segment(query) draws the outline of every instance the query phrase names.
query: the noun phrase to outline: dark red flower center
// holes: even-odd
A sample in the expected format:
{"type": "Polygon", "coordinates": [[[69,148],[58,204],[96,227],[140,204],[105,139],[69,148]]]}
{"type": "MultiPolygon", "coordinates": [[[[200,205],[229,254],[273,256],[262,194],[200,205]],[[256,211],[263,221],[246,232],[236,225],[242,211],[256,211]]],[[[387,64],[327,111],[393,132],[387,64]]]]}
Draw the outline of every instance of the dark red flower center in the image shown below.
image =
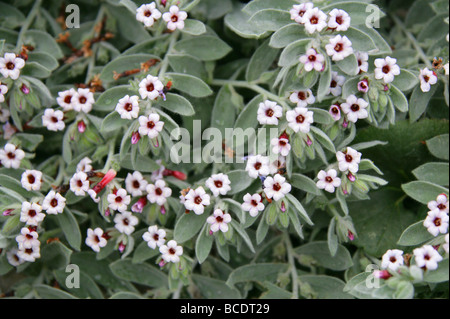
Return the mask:
{"type": "Polygon", "coordinates": [[[28,174],[27,180],[28,178],[28,182],[31,184],[34,184],[35,183],[35,179],[34,175],[30,174],[29,176],[28,174]]]}
{"type": "Polygon", "coordinates": [[[154,91],[155,87],[154,89],[154,84],[153,83],[149,83],[146,88],[147,90],[147,91],[151,92],[154,91]]]}
{"type": "Polygon", "coordinates": [[[273,190],[275,190],[277,192],[281,190],[281,185],[278,183],[277,183],[273,185],[273,190]]]}
{"type": "Polygon", "coordinates": [[[15,153],[11,152],[9,152],[8,154],[7,152],[7,157],[12,160],[13,159],[15,159],[15,153]]]}
{"type": "Polygon", "coordinates": [[[176,252],[174,248],[170,248],[168,251],[169,254],[174,255],[175,255],[176,252]]]}
{"type": "Polygon", "coordinates": [[[140,187],[140,183],[138,182],[140,181],[134,180],[132,184],[133,186],[133,188],[139,189],[140,187]]]}
{"type": "Polygon", "coordinates": [[[260,204],[255,200],[252,200],[251,203],[252,206],[256,207],[260,204]]]}
{"type": "Polygon", "coordinates": [[[131,103],[127,103],[124,105],[124,109],[128,112],[132,111],[133,108],[131,103]]]}
{"type": "Polygon", "coordinates": [[[12,62],[10,61],[6,63],[6,68],[9,70],[14,70],[15,66],[16,65],[12,62]]]}
{"type": "Polygon", "coordinates": [[[54,198],[50,201],[50,205],[53,207],[57,207],[58,205],[58,200],[55,198],[54,198]]]}
{"type": "Polygon", "coordinates": [[[325,179],[326,182],[329,183],[333,182],[333,179],[329,176],[328,175],[325,179]]]}
{"type": "Polygon", "coordinates": [[[268,117],[272,117],[274,115],[274,111],[272,109],[268,109],[266,112],[266,116],[268,117]]]}
{"type": "Polygon", "coordinates": [[[319,18],[317,16],[313,16],[312,18],[311,16],[310,23],[315,25],[316,24],[319,22],[319,18]]]}
{"type": "Polygon", "coordinates": [[[316,56],[314,55],[310,55],[308,58],[309,61],[311,62],[315,62],[316,60],[316,56]]]}
{"type": "Polygon", "coordinates": [[[158,196],[160,196],[164,193],[163,192],[160,188],[156,188],[155,190],[155,194],[158,196]]]}
{"type": "Polygon", "coordinates": [[[258,162],[256,163],[255,163],[254,167],[256,170],[260,170],[260,169],[262,166],[263,165],[259,162],[258,162]]]}
{"type": "Polygon", "coordinates": [[[346,156],[345,154],[345,160],[350,163],[351,162],[353,161],[353,157],[351,155],[347,154],[346,156]]]}
{"type": "Polygon", "coordinates": [[[390,66],[389,65],[385,65],[384,67],[383,65],[382,72],[386,74],[390,72],[390,66]]]}
{"type": "Polygon", "coordinates": [[[72,97],[71,95],[67,95],[64,99],[64,102],[68,104],[71,103],[72,97]]]}
{"type": "Polygon", "coordinates": [[[178,20],[178,16],[176,15],[172,15],[171,20],[172,22],[176,23],[178,20]]]}
{"type": "Polygon", "coordinates": [[[354,104],[351,106],[351,110],[354,112],[356,112],[360,110],[360,106],[358,104],[354,104]]]}
{"type": "Polygon", "coordinates": [[[344,22],[342,16],[336,16],[336,23],[340,25],[344,22]]]}
{"type": "Polygon", "coordinates": [[[337,86],[337,82],[334,80],[332,80],[330,84],[331,89],[332,88],[336,88],[337,86]]]}
{"type": "Polygon", "coordinates": [[[144,16],[149,17],[153,14],[150,12],[152,11],[148,10],[144,12],[144,16]]]}
{"type": "Polygon", "coordinates": [[[29,210],[28,215],[31,217],[37,216],[35,215],[37,214],[35,210],[29,210]]]}
{"type": "Polygon", "coordinates": [[[308,98],[308,94],[307,93],[303,91],[299,91],[298,94],[298,98],[301,100],[306,100],[308,98]]]}
{"type": "Polygon", "coordinates": [[[87,98],[85,96],[81,96],[79,99],[79,101],[81,104],[85,104],[87,102],[87,98]]]}
{"type": "Polygon", "coordinates": [[[433,222],[434,223],[436,227],[440,227],[441,225],[441,218],[435,218],[433,222]]]}
{"type": "Polygon", "coordinates": [[[302,115],[298,115],[296,118],[296,122],[301,124],[302,123],[305,121],[305,117],[302,115]]]}
{"type": "Polygon", "coordinates": [[[223,222],[223,218],[221,216],[217,216],[216,219],[216,220],[218,223],[222,223],[223,222]]]}
{"type": "Polygon", "coordinates": [[[334,48],[335,51],[337,52],[341,52],[344,48],[343,44],[341,43],[337,43],[334,48]]]}
{"type": "Polygon", "coordinates": [[[195,204],[200,205],[202,202],[202,198],[199,196],[197,196],[194,200],[195,204]]]}
{"type": "Polygon", "coordinates": [[[147,126],[149,129],[153,129],[155,127],[155,123],[152,121],[148,121],[147,126]]]}
{"type": "Polygon", "coordinates": [[[219,180],[215,180],[217,181],[214,181],[214,183],[217,189],[218,188],[222,188],[223,186],[223,182],[219,180]]]}

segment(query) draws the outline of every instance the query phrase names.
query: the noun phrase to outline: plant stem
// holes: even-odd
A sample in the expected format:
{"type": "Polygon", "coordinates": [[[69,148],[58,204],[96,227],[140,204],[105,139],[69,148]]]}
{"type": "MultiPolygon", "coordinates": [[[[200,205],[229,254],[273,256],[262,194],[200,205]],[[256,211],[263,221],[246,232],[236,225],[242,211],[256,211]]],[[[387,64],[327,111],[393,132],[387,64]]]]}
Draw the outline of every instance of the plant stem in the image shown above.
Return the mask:
{"type": "Polygon", "coordinates": [[[178,38],[178,32],[174,34],[171,37],[168,49],[167,48],[167,52],[161,64],[160,72],[159,73],[158,78],[159,78],[161,82],[164,77],[169,65],[168,55],[170,54],[174,47],[178,38]]]}
{"type": "Polygon", "coordinates": [[[16,48],[17,51],[20,51],[21,47],[23,43],[23,39],[24,35],[30,26],[39,10],[40,6],[41,6],[42,0],[36,0],[34,4],[22,26],[19,34],[18,37],[16,48]]]}
{"type": "Polygon", "coordinates": [[[287,250],[289,265],[290,263],[290,268],[292,279],[292,299],[298,299],[298,295],[299,285],[298,276],[295,263],[293,247],[288,233],[285,233],[285,241],[287,250]]]}
{"type": "Polygon", "coordinates": [[[104,167],[103,171],[106,173],[109,169],[111,167],[111,163],[113,158],[115,149],[115,144],[116,140],[114,137],[109,143],[109,150],[107,160],[104,167]]]}

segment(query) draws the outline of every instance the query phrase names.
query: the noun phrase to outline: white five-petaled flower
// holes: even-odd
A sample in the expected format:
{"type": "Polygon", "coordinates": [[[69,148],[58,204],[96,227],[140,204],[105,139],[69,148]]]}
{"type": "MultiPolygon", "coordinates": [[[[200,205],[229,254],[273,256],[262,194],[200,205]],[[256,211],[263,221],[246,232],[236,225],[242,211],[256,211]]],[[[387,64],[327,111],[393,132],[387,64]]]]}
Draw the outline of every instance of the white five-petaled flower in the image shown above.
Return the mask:
{"type": "Polygon", "coordinates": [[[225,213],[221,210],[220,209],[216,209],[213,214],[213,215],[208,217],[207,219],[207,223],[210,224],[210,230],[214,233],[220,230],[224,233],[228,231],[229,229],[228,223],[232,222],[231,221],[231,215],[227,213],[225,213]]]}
{"type": "Polygon", "coordinates": [[[299,4],[297,5],[293,5],[293,6],[290,10],[291,19],[300,24],[304,24],[304,20],[303,18],[306,12],[309,10],[313,9],[314,5],[310,2],[306,2],[306,3],[299,4]]]}
{"type": "Polygon", "coordinates": [[[171,262],[174,263],[178,263],[180,260],[180,256],[182,256],[183,252],[183,248],[177,244],[178,243],[174,240],[170,240],[167,244],[168,245],[163,244],[165,245],[160,246],[159,250],[162,255],[162,259],[167,263],[171,262]]]}
{"type": "Polygon", "coordinates": [[[163,20],[167,22],[167,28],[172,31],[176,30],[177,29],[181,30],[183,29],[185,25],[184,21],[187,17],[187,13],[184,11],[180,11],[179,7],[175,5],[172,5],[169,10],[169,12],[164,13],[162,17],[163,17],[163,20]]]}
{"type": "Polygon", "coordinates": [[[47,213],[48,214],[54,214],[54,215],[62,213],[64,209],[66,204],[66,200],[61,194],[56,192],[52,189],[46,196],[43,201],[42,207],[47,213]]]}
{"type": "Polygon", "coordinates": [[[139,97],[135,95],[130,97],[131,96],[127,95],[126,96],[119,100],[117,105],[116,106],[115,110],[118,112],[122,119],[126,119],[130,120],[134,118],[138,118],[140,108],[139,107],[139,102],[138,104],[139,97]]]}
{"type": "Polygon", "coordinates": [[[185,201],[184,204],[186,209],[190,211],[193,210],[196,215],[200,215],[204,213],[204,207],[210,205],[210,197],[206,192],[202,186],[201,188],[201,186],[194,190],[192,188],[185,197],[185,201]]]}
{"type": "Polygon", "coordinates": [[[16,267],[24,263],[26,261],[19,257],[19,250],[16,248],[10,249],[12,250],[7,251],[6,256],[9,263],[10,264],[15,267],[16,267]]]}
{"type": "Polygon", "coordinates": [[[311,90],[307,89],[305,90],[294,91],[290,96],[289,99],[292,103],[296,103],[298,107],[306,107],[310,104],[312,104],[315,102],[315,98],[311,90]]]}
{"type": "Polygon", "coordinates": [[[123,233],[127,235],[130,235],[134,232],[135,228],[139,221],[137,217],[133,216],[131,212],[124,211],[124,212],[115,215],[114,220],[115,224],[115,228],[121,233],[123,233]]]}
{"type": "Polygon", "coordinates": [[[291,146],[288,139],[284,137],[280,137],[278,138],[274,138],[271,140],[272,150],[274,154],[279,154],[282,156],[288,156],[289,153],[291,149],[291,146]]]}
{"type": "Polygon", "coordinates": [[[265,205],[262,202],[262,197],[258,194],[250,195],[252,194],[247,193],[243,198],[244,202],[241,206],[244,211],[248,211],[251,217],[255,217],[257,216],[259,212],[263,211],[265,209],[265,205]]]}
{"type": "Polygon", "coordinates": [[[80,112],[89,113],[92,109],[93,105],[95,102],[94,96],[92,92],[88,89],[87,88],[85,89],[79,88],[76,93],[74,97],[72,98],[73,103],[72,104],[73,108],[76,112],[80,112]]]}
{"type": "Polygon", "coordinates": [[[435,201],[429,201],[427,205],[430,210],[435,210],[437,209],[441,211],[441,212],[445,212],[447,215],[449,212],[449,203],[448,198],[446,194],[442,194],[438,195],[435,201]]]}
{"type": "Polygon", "coordinates": [[[153,2],[149,4],[144,4],[137,8],[136,13],[136,20],[143,23],[146,27],[150,27],[154,25],[155,21],[161,18],[162,14],[161,13],[157,8],[156,10],[156,4],[157,3],[153,2]]]}
{"type": "Polygon", "coordinates": [[[279,174],[276,174],[273,178],[269,176],[265,179],[264,184],[264,192],[267,198],[272,199],[276,201],[278,201],[283,198],[291,191],[291,186],[288,182],[287,184],[285,177],[279,174]]]}
{"type": "Polygon", "coordinates": [[[361,98],[358,98],[354,95],[349,95],[351,96],[347,97],[346,102],[341,104],[341,106],[340,106],[342,110],[346,115],[349,121],[356,123],[359,119],[363,119],[368,117],[368,111],[365,109],[369,106],[368,102],[361,98]]]}
{"type": "Polygon", "coordinates": [[[328,44],[325,46],[327,53],[332,59],[334,61],[340,61],[344,59],[353,53],[352,43],[346,36],[336,35],[335,37],[330,39],[328,44]]]}
{"type": "Polygon", "coordinates": [[[91,172],[93,169],[92,164],[91,166],[92,161],[90,158],[86,157],[85,157],[77,164],[76,171],[79,172],[91,172]]]}
{"type": "Polygon", "coordinates": [[[40,242],[38,241],[37,240],[36,245],[34,245],[29,248],[23,249],[19,249],[17,253],[17,256],[22,260],[29,262],[33,262],[37,259],[40,258],[40,242]]]}
{"type": "Polygon", "coordinates": [[[139,93],[142,99],[144,99],[148,98],[151,100],[155,100],[160,96],[160,92],[163,90],[164,86],[160,80],[158,78],[151,75],[148,75],[147,77],[142,80],[139,84],[139,93]]]}
{"type": "Polygon", "coordinates": [[[16,241],[20,250],[28,249],[32,247],[33,246],[39,246],[40,244],[38,238],[39,237],[37,232],[27,227],[23,227],[20,232],[20,233],[21,234],[16,237],[16,241]]]}
{"type": "Polygon", "coordinates": [[[330,17],[328,23],[328,28],[332,29],[336,31],[347,31],[350,26],[351,22],[351,18],[346,11],[339,9],[334,9],[329,13],[330,17]]]}
{"type": "Polygon", "coordinates": [[[321,170],[318,174],[318,179],[319,179],[316,184],[319,189],[323,189],[328,192],[330,193],[334,193],[335,189],[341,185],[341,179],[337,176],[337,172],[335,169],[331,169],[327,171],[321,170]]]}
{"type": "MultiPolygon", "coordinates": [[[[8,91],[8,87],[0,82],[0,103],[3,103],[5,101],[5,97],[4,96],[8,91]]],[[[3,122],[4,122],[4,120],[0,120],[3,122]]],[[[0,114],[1,116],[1,112],[0,114]]]]}
{"type": "Polygon", "coordinates": [[[375,69],[375,78],[379,80],[383,80],[385,84],[391,83],[394,80],[395,76],[399,75],[400,73],[400,69],[398,65],[395,63],[397,63],[397,59],[388,56],[384,59],[383,58],[375,59],[374,63],[376,68],[375,69]]]}
{"type": "Polygon", "coordinates": [[[306,54],[301,56],[299,60],[304,66],[305,71],[309,72],[313,70],[313,69],[319,72],[323,71],[324,67],[325,57],[321,54],[317,52],[314,48],[311,48],[306,51],[306,54]]]}
{"type": "Polygon", "coordinates": [[[131,174],[129,173],[128,172],[125,182],[127,192],[131,194],[132,197],[142,196],[144,191],[145,191],[148,184],[148,183],[144,178],[142,174],[138,171],[136,171],[131,174]]]}
{"type": "Polygon", "coordinates": [[[75,173],[70,180],[70,190],[75,193],[76,196],[85,196],[87,191],[89,190],[89,182],[87,174],[84,172],[80,171],[75,173]]]}
{"type": "Polygon", "coordinates": [[[21,161],[25,156],[25,154],[23,150],[17,148],[14,144],[8,143],[4,146],[4,149],[0,149],[0,161],[3,166],[7,168],[11,168],[18,169],[20,165],[21,161]]]}
{"type": "Polygon", "coordinates": [[[265,156],[260,155],[256,155],[254,156],[249,156],[248,159],[245,170],[248,172],[249,176],[255,179],[259,176],[265,176],[269,175],[269,158],[265,156]]]}
{"type": "Polygon", "coordinates": [[[46,215],[43,213],[41,213],[42,209],[42,207],[37,203],[23,202],[22,205],[21,210],[20,221],[26,223],[27,225],[34,226],[38,226],[44,219],[46,215]]]}
{"type": "Polygon", "coordinates": [[[115,192],[108,194],[107,198],[108,204],[109,202],[108,206],[111,210],[115,210],[121,212],[125,212],[127,208],[127,207],[130,203],[131,199],[130,195],[128,195],[126,190],[122,188],[120,188],[115,192]]]}
{"type": "Polygon", "coordinates": [[[9,77],[14,80],[18,78],[20,74],[20,70],[25,66],[25,61],[21,58],[16,56],[16,54],[12,53],[6,53],[5,52],[4,57],[0,57],[0,72],[4,78],[8,78],[9,77]]]}
{"type": "Polygon", "coordinates": [[[59,106],[61,106],[64,110],[65,111],[69,111],[73,109],[73,106],[75,101],[74,97],[78,96],[77,95],[77,91],[75,89],[71,88],[71,89],[59,92],[58,91],[58,96],[56,100],[59,106]]]}
{"type": "Polygon", "coordinates": [[[332,116],[335,121],[339,121],[341,118],[341,112],[340,105],[337,105],[335,104],[331,106],[329,110],[330,115],[332,116]]]}
{"type": "Polygon", "coordinates": [[[415,260],[416,265],[421,268],[424,268],[428,270],[436,270],[438,267],[438,263],[443,259],[441,255],[430,245],[426,245],[422,247],[414,249],[413,252],[415,260]]]}
{"type": "Polygon", "coordinates": [[[354,149],[348,146],[345,152],[338,151],[336,154],[337,159],[339,163],[339,170],[342,172],[350,171],[353,175],[357,173],[359,169],[359,165],[361,158],[362,154],[354,149]]]}
{"type": "Polygon", "coordinates": [[[29,191],[35,190],[34,191],[40,190],[42,182],[42,172],[35,170],[25,170],[21,177],[21,183],[22,187],[29,191]]]}
{"type": "Polygon", "coordinates": [[[286,112],[286,118],[288,122],[289,127],[296,133],[298,132],[307,133],[310,131],[310,126],[314,121],[313,116],[313,112],[304,107],[298,107],[293,110],[286,112]]]}
{"type": "Polygon", "coordinates": [[[420,80],[420,87],[423,93],[424,92],[429,92],[431,88],[431,84],[432,85],[436,84],[438,79],[436,74],[434,71],[427,69],[429,68],[425,68],[420,70],[419,78],[420,80]]]}
{"type": "Polygon", "coordinates": [[[338,72],[334,71],[332,71],[332,78],[331,80],[329,89],[327,93],[328,95],[331,94],[334,96],[340,96],[342,92],[342,87],[344,84],[346,80],[346,78],[345,77],[338,74],[338,72]]]}
{"type": "Polygon", "coordinates": [[[220,195],[226,195],[231,189],[231,185],[230,187],[231,182],[228,176],[222,173],[218,173],[220,174],[215,174],[208,178],[205,184],[211,191],[216,198],[220,195]]]}
{"type": "Polygon", "coordinates": [[[156,225],[148,227],[148,231],[144,233],[142,237],[147,243],[148,247],[155,249],[156,247],[160,247],[165,244],[166,240],[166,231],[162,229],[157,229],[159,228],[156,225]]]}
{"type": "Polygon", "coordinates": [[[382,257],[382,259],[381,268],[390,270],[394,272],[397,271],[398,268],[404,264],[403,251],[401,250],[395,249],[391,249],[393,250],[388,250],[382,257]]]}
{"type": "Polygon", "coordinates": [[[156,138],[162,130],[164,125],[164,122],[160,121],[160,117],[157,113],[153,113],[147,116],[140,116],[139,118],[139,122],[140,126],[139,129],[139,133],[142,137],[143,136],[147,135],[150,139],[156,138]]]}
{"type": "Polygon", "coordinates": [[[448,214],[438,209],[434,209],[434,210],[429,211],[427,216],[423,223],[424,227],[426,227],[429,233],[436,237],[437,236],[441,233],[444,234],[448,232],[449,221],[449,217],[448,214]]]}
{"type": "Polygon", "coordinates": [[[101,248],[105,247],[107,244],[107,239],[103,237],[104,233],[102,229],[101,228],[97,228],[93,229],[89,228],[87,231],[87,237],[85,241],[86,245],[88,246],[94,251],[98,253],[99,252],[101,248]]]}
{"type": "Polygon", "coordinates": [[[276,104],[278,103],[271,101],[267,100],[264,102],[259,104],[259,107],[257,113],[257,118],[258,120],[261,125],[278,125],[278,119],[282,117],[282,107],[278,105],[276,104]]]}
{"type": "Polygon", "coordinates": [[[146,188],[147,194],[147,199],[148,199],[150,203],[155,203],[160,206],[162,206],[167,202],[167,198],[171,196],[172,192],[171,188],[167,187],[165,181],[161,179],[161,180],[156,181],[155,184],[148,184],[146,188]]]}
{"type": "Polygon", "coordinates": [[[442,245],[444,250],[448,255],[449,251],[449,234],[447,233],[445,237],[445,243],[442,245]]]}
{"type": "Polygon", "coordinates": [[[42,117],[42,123],[48,130],[53,131],[60,131],[64,130],[65,126],[65,124],[63,120],[64,116],[63,112],[59,110],[55,110],[51,108],[47,108],[44,112],[43,116],[42,117]]]}
{"type": "Polygon", "coordinates": [[[368,72],[369,67],[369,63],[368,62],[369,58],[368,53],[364,52],[358,52],[355,52],[356,59],[357,59],[359,74],[363,73],[368,72]]]}
{"type": "Polygon", "coordinates": [[[306,11],[302,18],[306,31],[310,34],[321,31],[328,26],[327,21],[327,15],[318,8],[316,7],[306,11]]]}

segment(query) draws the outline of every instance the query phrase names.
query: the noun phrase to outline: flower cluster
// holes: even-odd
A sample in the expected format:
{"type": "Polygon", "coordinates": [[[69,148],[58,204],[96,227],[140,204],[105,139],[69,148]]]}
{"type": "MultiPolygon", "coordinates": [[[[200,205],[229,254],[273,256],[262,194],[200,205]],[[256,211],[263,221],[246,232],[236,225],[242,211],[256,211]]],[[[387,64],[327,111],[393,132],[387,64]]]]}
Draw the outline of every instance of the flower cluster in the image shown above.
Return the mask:
{"type": "Polygon", "coordinates": [[[177,29],[182,30],[185,26],[185,21],[187,17],[187,13],[185,11],[181,11],[178,6],[174,5],[170,7],[168,12],[162,13],[156,6],[160,7],[154,2],[148,4],[144,4],[139,7],[136,11],[136,20],[141,22],[147,27],[152,27],[161,17],[166,22],[168,30],[173,31],[177,29]]]}

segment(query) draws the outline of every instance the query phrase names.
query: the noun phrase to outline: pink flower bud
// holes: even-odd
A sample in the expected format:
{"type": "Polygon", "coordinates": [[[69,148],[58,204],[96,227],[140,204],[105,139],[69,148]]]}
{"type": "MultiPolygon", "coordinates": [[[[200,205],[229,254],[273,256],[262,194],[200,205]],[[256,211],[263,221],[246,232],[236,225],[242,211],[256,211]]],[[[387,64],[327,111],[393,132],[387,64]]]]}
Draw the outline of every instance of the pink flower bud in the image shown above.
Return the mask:
{"type": "Polygon", "coordinates": [[[77,123],[78,132],[80,133],[84,133],[86,129],[86,125],[84,121],[82,120],[77,123]]]}
{"type": "Polygon", "coordinates": [[[30,93],[30,89],[24,84],[22,84],[21,88],[20,88],[23,94],[28,95],[30,93]]]}
{"type": "Polygon", "coordinates": [[[164,8],[165,6],[166,8],[167,0],[161,0],[161,4],[164,8]]]}
{"type": "Polygon", "coordinates": [[[350,171],[347,175],[348,180],[352,181],[350,182],[355,182],[356,178],[355,175],[353,175],[350,171]]]}
{"type": "Polygon", "coordinates": [[[125,243],[124,245],[123,242],[120,242],[118,248],[119,252],[122,253],[123,253],[126,247],[125,243]]]}
{"type": "Polygon", "coordinates": [[[347,235],[351,242],[352,241],[355,239],[355,238],[354,234],[349,230],[348,231],[348,235],[347,235]]]}
{"type": "Polygon", "coordinates": [[[312,145],[312,141],[308,135],[307,137],[307,141],[306,142],[308,146],[311,146],[312,145]]]}
{"type": "Polygon", "coordinates": [[[160,208],[160,211],[162,215],[165,215],[166,213],[166,209],[164,205],[163,204],[160,208]]]}
{"type": "Polygon", "coordinates": [[[159,263],[159,265],[161,268],[165,266],[165,264],[166,264],[164,260],[162,259],[159,263]]]}
{"type": "Polygon", "coordinates": [[[137,132],[133,132],[132,135],[131,139],[131,143],[134,145],[138,143],[141,137],[139,133],[137,132]]]}
{"type": "Polygon", "coordinates": [[[162,174],[164,176],[172,176],[178,179],[183,181],[187,179],[187,175],[182,172],[178,171],[174,171],[167,169],[165,169],[162,174]]]}
{"type": "Polygon", "coordinates": [[[211,229],[209,232],[210,237],[212,234],[213,236],[213,231],[211,229]]]}
{"type": "Polygon", "coordinates": [[[281,206],[281,210],[282,212],[286,212],[286,207],[284,201],[282,201],[281,206]]]}
{"type": "Polygon", "coordinates": [[[107,217],[111,215],[110,209],[108,207],[105,211],[105,216],[107,217]]]}
{"type": "Polygon", "coordinates": [[[96,185],[95,185],[93,189],[97,194],[102,190],[103,190],[105,186],[113,180],[117,174],[116,170],[110,169],[105,175],[101,181],[96,185]]]}
{"type": "Polygon", "coordinates": [[[386,270],[375,270],[374,273],[373,272],[375,278],[383,279],[386,280],[393,276],[386,270]]]}
{"type": "Polygon", "coordinates": [[[389,86],[388,85],[384,85],[384,90],[385,92],[389,91],[389,86]]]}
{"type": "Polygon", "coordinates": [[[342,124],[343,128],[347,128],[348,127],[348,123],[346,119],[345,118],[342,124]]]}
{"type": "Polygon", "coordinates": [[[137,213],[142,213],[143,209],[147,203],[147,198],[144,196],[143,195],[132,207],[132,212],[137,213]]]}
{"type": "Polygon", "coordinates": [[[4,211],[3,211],[2,215],[5,216],[11,216],[11,212],[15,209],[8,209],[4,211]]]}

